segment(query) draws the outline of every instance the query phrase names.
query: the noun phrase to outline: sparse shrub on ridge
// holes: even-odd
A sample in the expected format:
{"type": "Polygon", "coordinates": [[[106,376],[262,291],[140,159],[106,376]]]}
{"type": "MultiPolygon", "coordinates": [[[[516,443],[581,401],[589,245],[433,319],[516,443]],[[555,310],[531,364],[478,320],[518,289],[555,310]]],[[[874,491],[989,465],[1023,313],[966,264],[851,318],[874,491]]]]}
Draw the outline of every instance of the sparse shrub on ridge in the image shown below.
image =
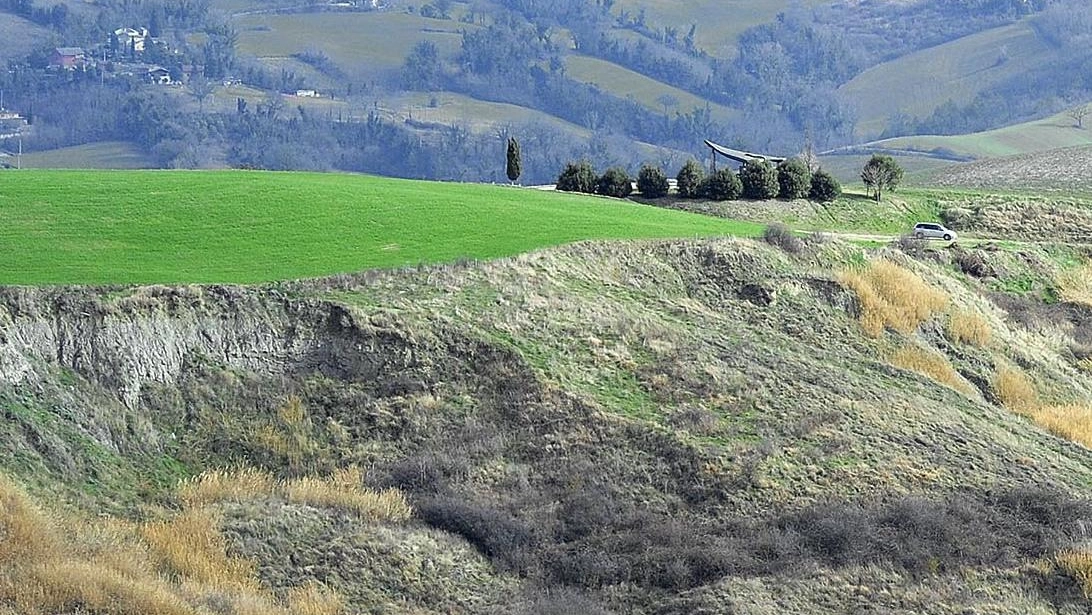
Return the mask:
{"type": "Polygon", "coordinates": [[[769,244],[779,248],[788,253],[794,255],[799,255],[805,252],[805,245],[803,241],[793,233],[791,229],[779,223],[774,223],[767,226],[763,234],[763,240],[769,244]]]}
{"type": "Polygon", "coordinates": [[[705,176],[705,171],[701,164],[695,160],[689,159],[683,166],[678,173],[676,178],[677,184],[677,190],[680,196],[684,198],[696,198],[700,196],[700,189],[705,176]]]}
{"type": "Polygon", "coordinates": [[[560,174],[556,183],[556,189],[560,191],[577,192],[592,194],[595,191],[596,179],[595,173],[590,162],[584,160],[576,162],[571,162],[566,165],[560,174]]]}
{"type": "Polygon", "coordinates": [[[738,175],[730,169],[722,168],[705,177],[700,184],[698,190],[701,197],[710,200],[721,201],[738,199],[742,192],[742,187],[738,175]]]}
{"type": "Polygon", "coordinates": [[[642,196],[648,198],[658,198],[668,195],[669,185],[667,177],[659,167],[650,164],[646,164],[641,167],[638,176],[637,183],[637,187],[642,196]]]}
{"type": "Polygon", "coordinates": [[[618,167],[613,167],[608,169],[596,180],[595,189],[595,193],[602,195],[620,198],[624,198],[630,195],[632,191],[632,181],[625,169],[618,167]]]}

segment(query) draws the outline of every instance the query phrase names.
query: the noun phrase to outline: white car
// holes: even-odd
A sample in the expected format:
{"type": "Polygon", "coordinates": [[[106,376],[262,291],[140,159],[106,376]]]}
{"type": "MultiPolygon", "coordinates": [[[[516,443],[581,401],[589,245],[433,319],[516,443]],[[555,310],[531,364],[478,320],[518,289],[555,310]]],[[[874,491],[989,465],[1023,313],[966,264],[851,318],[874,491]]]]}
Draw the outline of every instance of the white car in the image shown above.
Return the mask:
{"type": "Polygon", "coordinates": [[[918,239],[941,239],[945,241],[954,241],[957,236],[956,232],[949,229],[938,223],[919,223],[914,226],[913,236],[918,239]]]}

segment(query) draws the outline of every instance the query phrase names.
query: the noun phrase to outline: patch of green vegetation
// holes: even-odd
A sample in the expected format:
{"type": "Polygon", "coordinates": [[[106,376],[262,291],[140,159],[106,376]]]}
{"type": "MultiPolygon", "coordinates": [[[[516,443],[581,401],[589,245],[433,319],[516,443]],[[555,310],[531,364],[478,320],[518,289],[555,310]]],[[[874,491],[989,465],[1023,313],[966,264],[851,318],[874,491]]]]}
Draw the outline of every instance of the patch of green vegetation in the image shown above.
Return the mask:
{"type": "Polygon", "coordinates": [[[492,258],[585,239],[758,235],[759,225],[695,215],[611,199],[497,186],[416,181],[341,174],[147,171],[135,172],[38,171],[5,174],[0,203],[0,252],[7,255],[0,269],[0,283],[16,284],[214,282],[249,283],[470,258],[492,258]]]}

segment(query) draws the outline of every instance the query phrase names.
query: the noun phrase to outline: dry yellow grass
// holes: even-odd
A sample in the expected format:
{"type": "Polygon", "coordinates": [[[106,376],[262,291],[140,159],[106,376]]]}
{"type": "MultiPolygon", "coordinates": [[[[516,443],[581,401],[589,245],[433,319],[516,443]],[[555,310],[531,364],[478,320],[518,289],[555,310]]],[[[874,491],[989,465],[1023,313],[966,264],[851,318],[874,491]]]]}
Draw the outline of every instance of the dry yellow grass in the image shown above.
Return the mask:
{"type": "Polygon", "coordinates": [[[266,496],[276,491],[276,482],[270,473],[251,468],[240,468],[231,470],[210,470],[181,482],[177,490],[180,500],[189,507],[209,503],[231,501],[239,502],[251,500],[266,496]]]}
{"type": "Polygon", "coordinates": [[[258,587],[253,564],[247,560],[228,556],[224,540],[218,530],[219,523],[217,518],[205,508],[187,509],[173,519],[148,523],[141,528],[141,535],[149,546],[160,570],[169,576],[189,579],[217,589],[256,591],[258,587]]]}
{"type": "Polygon", "coordinates": [[[293,588],[288,595],[288,603],[290,612],[294,615],[337,615],[344,611],[344,601],[340,595],[317,583],[312,582],[301,587],[293,588]]]}
{"type": "Polygon", "coordinates": [[[946,308],[949,300],[944,292],[929,285],[914,273],[892,262],[885,260],[872,261],[864,270],[843,272],[838,276],[842,284],[855,291],[861,304],[861,324],[867,334],[874,337],[880,336],[887,327],[904,334],[909,334],[916,330],[920,324],[936,313],[946,308]]]}
{"type": "Polygon", "coordinates": [[[1058,552],[1055,556],[1054,560],[1058,567],[1075,579],[1081,588],[1085,598],[1092,598],[1092,552],[1084,549],[1066,549],[1058,552]]]}
{"type": "Polygon", "coordinates": [[[891,363],[898,367],[923,374],[942,384],[969,395],[975,391],[974,387],[959,375],[945,356],[934,351],[911,344],[900,348],[890,358],[891,363]]]}
{"type": "Polygon", "coordinates": [[[1081,444],[1092,449],[1092,406],[1077,404],[1067,404],[1069,405],[1046,406],[1031,410],[1031,417],[1035,422],[1055,435],[1081,444]]]}
{"type": "Polygon", "coordinates": [[[1092,358],[1086,358],[1081,360],[1077,363],[1077,367],[1083,371],[1092,374],[1092,358]]]}
{"type": "Polygon", "coordinates": [[[402,492],[396,489],[389,489],[382,491],[375,491],[364,488],[362,472],[356,466],[336,471],[331,477],[322,478],[308,477],[288,481],[284,486],[284,493],[289,501],[347,510],[363,518],[399,522],[407,520],[412,515],[412,510],[402,492]]]}
{"type": "Polygon", "coordinates": [[[989,324],[980,314],[971,311],[963,310],[956,310],[950,316],[947,328],[948,338],[955,342],[970,344],[977,347],[985,347],[989,342],[993,333],[989,324]]]}
{"type": "Polygon", "coordinates": [[[1057,276],[1055,280],[1059,296],[1062,300],[1092,306],[1092,263],[1086,263],[1078,267],[1064,271],[1057,276]]]}
{"type": "Polygon", "coordinates": [[[189,509],[174,518],[142,524],[99,518],[88,520],[53,518],[41,511],[19,486],[0,474],[0,604],[21,615],[38,615],[74,611],[112,615],[208,615],[210,599],[225,605],[228,611],[242,615],[336,615],[345,609],[339,595],[315,584],[291,590],[285,602],[260,587],[250,561],[228,555],[214,515],[201,507],[189,509]]]}
{"type": "Polygon", "coordinates": [[[1040,406],[1039,397],[1034,385],[1024,372],[1018,368],[1013,366],[1003,365],[997,369],[993,382],[993,388],[998,398],[1004,406],[1016,412],[1029,415],[1040,406]]]}
{"type": "Polygon", "coordinates": [[[187,506],[224,501],[242,501],[272,497],[282,497],[291,502],[345,510],[368,520],[402,522],[412,516],[412,510],[402,492],[396,489],[376,491],[365,488],[363,472],[357,466],[350,466],[325,477],[303,477],[278,482],[270,473],[254,469],[213,470],[182,482],[179,489],[181,499],[187,506]]]}

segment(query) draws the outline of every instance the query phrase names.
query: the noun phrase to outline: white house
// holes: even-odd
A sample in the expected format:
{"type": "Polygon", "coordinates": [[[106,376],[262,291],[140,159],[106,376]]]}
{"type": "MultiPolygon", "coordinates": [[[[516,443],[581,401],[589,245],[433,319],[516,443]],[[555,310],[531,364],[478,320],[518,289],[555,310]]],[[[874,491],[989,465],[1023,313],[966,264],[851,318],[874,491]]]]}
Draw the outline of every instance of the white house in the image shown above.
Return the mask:
{"type": "Polygon", "coordinates": [[[149,31],[145,28],[136,29],[130,28],[119,28],[113,32],[119,42],[119,46],[122,51],[132,49],[137,52],[143,52],[145,49],[145,42],[149,35],[149,31]]]}

